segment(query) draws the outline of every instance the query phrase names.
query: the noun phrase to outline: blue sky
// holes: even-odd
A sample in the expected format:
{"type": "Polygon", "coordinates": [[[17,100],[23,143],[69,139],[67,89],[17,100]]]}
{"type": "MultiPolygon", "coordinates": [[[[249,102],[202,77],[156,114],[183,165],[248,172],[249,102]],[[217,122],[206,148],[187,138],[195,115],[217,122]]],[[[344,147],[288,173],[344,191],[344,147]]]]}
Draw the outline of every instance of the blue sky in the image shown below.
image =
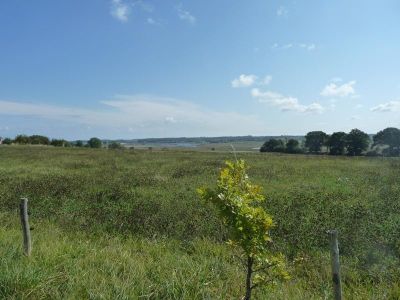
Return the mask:
{"type": "Polygon", "coordinates": [[[388,126],[400,127],[400,1],[261,1],[217,0],[187,1],[153,0],[73,0],[63,1],[41,0],[36,1],[2,0],[0,4],[0,136],[13,136],[20,133],[37,134],[74,139],[83,139],[95,136],[103,138],[129,138],[195,136],[303,134],[311,130],[346,131],[356,127],[372,134],[388,126]]]}

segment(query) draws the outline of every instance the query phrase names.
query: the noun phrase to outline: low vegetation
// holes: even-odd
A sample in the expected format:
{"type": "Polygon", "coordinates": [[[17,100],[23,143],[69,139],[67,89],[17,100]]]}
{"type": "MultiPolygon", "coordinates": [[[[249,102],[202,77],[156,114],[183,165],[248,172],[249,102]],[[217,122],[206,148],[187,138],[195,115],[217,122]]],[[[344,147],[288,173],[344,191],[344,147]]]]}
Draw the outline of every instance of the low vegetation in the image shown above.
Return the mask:
{"type": "MultiPolygon", "coordinates": [[[[214,205],[200,201],[195,188],[201,186],[214,186],[225,160],[234,158],[227,152],[162,151],[134,150],[108,151],[103,149],[61,148],[42,146],[12,146],[0,146],[0,299],[133,299],[237,299],[245,294],[243,269],[236,257],[240,255],[239,249],[226,245],[231,233],[224,226],[214,205]],[[33,242],[33,252],[30,258],[24,257],[17,208],[20,196],[29,197],[33,242]]],[[[398,299],[400,295],[398,280],[400,276],[400,161],[395,158],[348,157],[246,153],[240,153],[239,158],[245,159],[251,167],[248,173],[253,182],[262,186],[266,201],[260,204],[273,218],[275,226],[270,232],[270,251],[284,254],[291,279],[254,290],[254,299],[318,299],[331,297],[330,263],[327,230],[338,228],[341,255],[344,297],[348,299],[398,299]]]]}

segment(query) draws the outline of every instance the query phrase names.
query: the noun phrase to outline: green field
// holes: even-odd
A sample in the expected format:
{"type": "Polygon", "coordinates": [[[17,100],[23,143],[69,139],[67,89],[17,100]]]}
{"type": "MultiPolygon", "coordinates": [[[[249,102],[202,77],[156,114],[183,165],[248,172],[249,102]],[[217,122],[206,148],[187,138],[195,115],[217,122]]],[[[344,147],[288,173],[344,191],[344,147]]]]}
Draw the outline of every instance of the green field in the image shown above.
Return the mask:
{"type": "MultiPolygon", "coordinates": [[[[217,151],[153,150],[114,150],[15,146],[2,146],[0,150],[0,274],[0,299],[239,299],[244,293],[244,273],[231,248],[225,244],[227,234],[213,207],[201,202],[196,193],[196,187],[213,185],[225,160],[235,158],[228,152],[217,151]],[[27,258],[22,253],[22,241],[17,207],[21,196],[29,197],[33,243],[32,257],[27,258]]],[[[239,152],[237,157],[245,159],[251,167],[249,174],[253,182],[262,186],[267,199],[265,208],[273,216],[276,226],[272,233],[274,241],[273,247],[285,254],[292,280],[255,291],[254,299],[331,299],[330,263],[327,230],[336,227],[339,231],[344,295],[346,299],[400,299],[400,160],[396,159],[287,155],[239,152]]]]}

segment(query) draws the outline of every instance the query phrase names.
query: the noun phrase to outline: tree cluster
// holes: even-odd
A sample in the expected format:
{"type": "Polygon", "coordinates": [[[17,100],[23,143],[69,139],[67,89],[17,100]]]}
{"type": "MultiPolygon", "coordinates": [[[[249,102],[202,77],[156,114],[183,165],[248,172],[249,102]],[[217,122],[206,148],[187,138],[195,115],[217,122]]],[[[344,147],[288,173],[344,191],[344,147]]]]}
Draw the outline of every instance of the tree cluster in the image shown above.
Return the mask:
{"type": "Polygon", "coordinates": [[[298,153],[302,153],[305,151],[300,147],[300,143],[298,140],[294,139],[290,139],[286,142],[280,139],[274,139],[272,138],[265,142],[260,149],[260,152],[271,152],[290,153],[294,154],[298,153]]]}
{"type": "Polygon", "coordinates": [[[260,149],[261,152],[301,153],[307,153],[316,154],[327,153],[331,155],[341,155],[358,156],[362,155],[375,156],[379,155],[388,156],[400,156],[400,129],[390,127],[380,131],[374,136],[372,146],[370,137],[368,134],[358,129],[352,129],[349,133],[341,132],[335,132],[329,135],[322,131],[312,131],[307,133],[302,146],[298,140],[290,139],[286,143],[282,140],[278,139],[271,139],[265,142],[260,149]]]}
{"type": "Polygon", "coordinates": [[[35,135],[27,136],[29,135],[19,134],[14,139],[8,138],[2,139],[2,144],[7,145],[15,144],[26,145],[49,145],[57,147],[82,147],[97,148],[101,148],[103,144],[99,138],[94,137],[89,140],[85,143],[79,140],[74,142],[71,142],[64,139],[49,139],[48,137],[40,135],[35,135]]]}

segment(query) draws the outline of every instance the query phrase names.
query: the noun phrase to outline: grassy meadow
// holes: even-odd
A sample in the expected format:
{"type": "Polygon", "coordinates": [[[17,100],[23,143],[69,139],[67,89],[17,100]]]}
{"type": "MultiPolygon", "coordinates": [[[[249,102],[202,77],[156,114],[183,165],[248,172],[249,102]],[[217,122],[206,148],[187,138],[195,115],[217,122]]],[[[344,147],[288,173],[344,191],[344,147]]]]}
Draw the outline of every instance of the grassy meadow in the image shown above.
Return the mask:
{"type": "MultiPolygon", "coordinates": [[[[196,187],[213,185],[225,160],[234,158],[232,153],[220,151],[156,150],[120,150],[64,148],[25,146],[2,146],[0,150],[0,263],[0,299],[240,299],[243,294],[244,273],[242,267],[235,257],[235,251],[225,244],[227,233],[214,208],[200,201],[196,193],[196,187]],[[17,206],[22,195],[29,198],[33,243],[32,257],[22,255],[22,240],[17,206]]],[[[237,157],[245,159],[250,166],[249,174],[253,182],[262,186],[267,199],[265,208],[273,217],[276,225],[273,231],[273,248],[285,254],[292,279],[274,286],[255,290],[254,299],[331,299],[330,262],[327,229],[338,228],[341,254],[343,289],[345,299],[400,299],[400,160],[391,158],[337,157],[239,152],[237,157]]]]}

